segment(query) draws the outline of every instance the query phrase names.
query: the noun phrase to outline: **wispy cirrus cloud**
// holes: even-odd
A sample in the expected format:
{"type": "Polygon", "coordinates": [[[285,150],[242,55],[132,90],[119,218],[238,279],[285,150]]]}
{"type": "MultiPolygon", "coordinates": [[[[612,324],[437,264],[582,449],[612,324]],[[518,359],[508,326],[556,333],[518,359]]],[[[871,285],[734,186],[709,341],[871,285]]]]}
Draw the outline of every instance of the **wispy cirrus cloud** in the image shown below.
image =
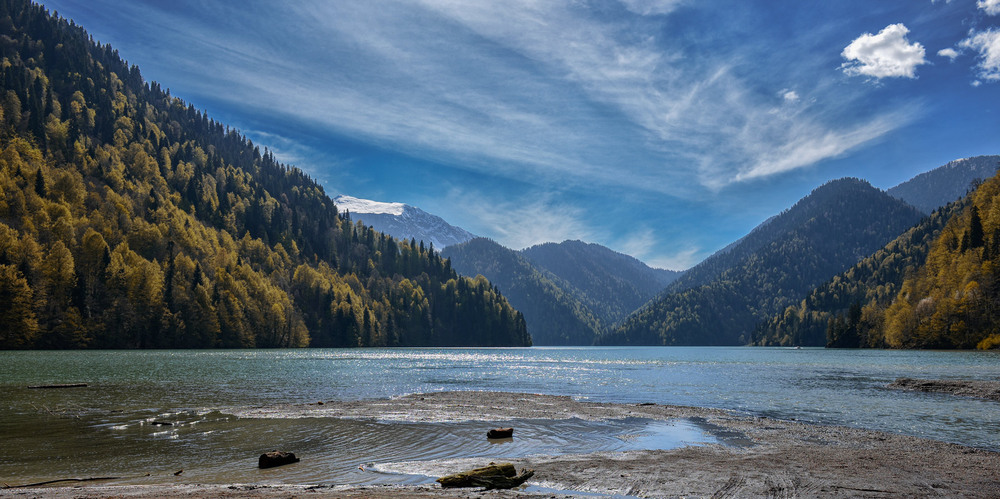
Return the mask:
{"type": "Polygon", "coordinates": [[[780,147],[772,151],[761,151],[757,157],[757,161],[738,173],[737,181],[750,180],[789,171],[813,164],[824,159],[839,157],[858,147],[865,145],[877,140],[898,128],[912,123],[921,113],[920,106],[912,105],[880,116],[875,119],[853,127],[835,130],[828,129],[818,130],[797,130],[790,132],[789,139],[780,147]]]}
{"type": "Polygon", "coordinates": [[[662,15],[669,14],[687,0],[620,0],[623,5],[631,12],[642,15],[662,15]]]}
{"type": "Polygon", "coordinates": [[[659,233],[647,227],[640,227],[611,243],[612,249],[634,257],[655,268],[674,270],[685,270],[697,264],[704,256],[700,247],[689,245],[682,248],[665,251],[659,233]]]}
{"type": "MultiPolygon", "coordinates": [[[[160,26],[185,42],[180,50],[166,54],[194,88],[213,99],[258,107],[260,115],[305,120],[320,128],[417,156],[480,172],[572,188],[606,184],[685,197],[737,183],[812,165],[891,132],[877,114],[844,119],[827,109],[852,98],[841,94],[835,100],[818,92],[820,80],[772,82],[752,68],[762,56],[774,64],[782,59],[774,49],[736,40],[714,51],[697,31],[666,37],[660,20],[671,17],[682,1],[623,0],[624,15],[601,18],[580,4],[555,2],[426,0],[421,2],[351,3],[300,2],[279,8],[261,1],[235,13],[218,6],[204,6],[201,19],[227,19],[227,25],[188,22],[164,10],[160,26]],[[824,146],[769,167],[774,151],[803,151],[810,143],[824,146]],[[255,36],[273,25],[296,26],[296,30],[266,37],[255,36]],[[777,92],[794,84],[796,90],[776,99],[777,92]],[[851,143],[846,147],[830,146],[831,142],[851,143]]],[[[789,80],[797,79],[810,71],[790,69],[789,80]]]]}
{"type": "Polygon", "coordinates": [[[545,193],[533,193],[499,199],[475,189],[452,188],[447,194],[446,203],[459,208],[466,220],[454,220],[460,225],[475,233],[494,234],[493,238],[505,246],[515,249],[521,249],[546,242],[560,242],[566,240],[591,240],[599,239],[596,229],[588,222],[589,218],[583,208],[567,203],[559,202],[554,195],[545,193]]]}
{"type": "Polygon", "coordinates": [[[903,154],[908,168],[931,167],[928,150],[959,146],[942,139],[907,148],[903,128],[920,122],[920,137],[934,137],[939,123],[949,122],[952,136],[965,136],[957,126],[989,128],[982,117],[939,119],[946,102],[973,99],[947,90],[965,69],[958,63],[976,58],[977,83],[991,82],[998,72],[996,37],[980,23],[989,21],[997,1],[866,4],[866,16],[851,16],[863,2],[726,2],[719,0],[622,0],[602,2],[515,0],[386,0],[354,2],[248,0],[244,2],[41,0],[49,9],[76,16],[101,42],[111,42],[150,78],[222,121],[244,129],[258,142],[325,183],[328,191],[416,204],[513,247],[560,239],[590,239],[670,267],[684,267],[684,251],[701,258],[809,191],[810,184],[841,175],[881,174],[882,185],[907,178],[901,166],[880,166],[903,154]],[[504,210],[524,217],[554,213],[556,222],[533,229],[505,219],[504,210]],[[475,197],[444,196],[450,184],[494,201],[478,206],[475,197]],[[957,64],[928,65],[923,44],[933,48],[957,64]],[[619,219],[640,220],[656,230],[622,228],[619,219]],[[605,216],[593,199],[605,199],[614,216],[605,216]],[[959,18],[974,23],[972,31],[952,26],[959,18]],[[887,21],[895,23],[874,34],[864,32],[887,21]],[[476,227],[471,212],[487,221],[476,227]]]}
{"type": "MultiPolygon", "coordinates": [[[[443,1],[433,4],[480,34],[546,65],[553,72],[563,72],[568,83],[585,90],[590,101],[613,107],[646,138],[645,147],[652,157],[632,168],[628,177],[637,181],[636,185],[678,185],[672,177],[683,178],[679,185],[689,185],[694,178],[699,186],[715,190],[730,184],[806,166],[835,156],[887,133],[887,121],[877,116],[858,124],[834,125],[824,113],[780,112],[780,104],[760,97],[754,82],[735,69],[731,61],[752,58],[747,54],[725,54],[694,59],[685,56],[683,49],[629,24],[595,23],[551,3],[511,9],[494,4],[478,4],[476,8],[455,8],[456,2],[443,1]],[[803,150],[811,144],[826,144],[808,155],[800,154],[773,169],[758,166],[771,159],[768,151],[785,150],[798,146],[803,150]],[[659,176],[661,182],[648,181],[659,176]]],[[[795,103],[800,94],[789,91],[782,95],[786,103],[795,103]]]]}

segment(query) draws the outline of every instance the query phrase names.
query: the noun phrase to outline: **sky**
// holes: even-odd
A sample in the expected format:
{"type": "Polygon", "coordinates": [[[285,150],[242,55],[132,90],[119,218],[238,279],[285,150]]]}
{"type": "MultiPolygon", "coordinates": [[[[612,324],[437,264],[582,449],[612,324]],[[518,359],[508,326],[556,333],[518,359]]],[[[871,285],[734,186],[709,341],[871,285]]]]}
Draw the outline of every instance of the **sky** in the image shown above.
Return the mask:
{"type": "Polygon", "coordinates": [[[279,160],[298,167],[322,184],[328,194],[410,204],[514,249],[571,239],[601,244],[661,268],[686,270],[832,179],[857,176],[884,190],[957,158],[1000,153],[1000,0],[604,0],[405,0],[328,1],[44,0],[43,6],[83,26],[98,41],[110,44],[145,77],[272,151],[279,160]]]}

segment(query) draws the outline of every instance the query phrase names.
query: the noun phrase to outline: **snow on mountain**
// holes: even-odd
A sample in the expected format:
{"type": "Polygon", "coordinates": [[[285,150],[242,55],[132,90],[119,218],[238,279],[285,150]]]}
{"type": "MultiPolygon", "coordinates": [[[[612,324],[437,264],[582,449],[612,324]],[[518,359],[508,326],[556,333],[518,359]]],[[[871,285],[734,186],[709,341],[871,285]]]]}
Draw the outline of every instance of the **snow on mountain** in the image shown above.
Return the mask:
{"type": "Polygon", "coordinates": [[[477,237],[461,228],[449,224],[441,218],[426,212],[418,208],[401,203],[388,203],[369,200],[343,195],[333,198],[340,212],[349,212],[352,220],[361,221],[379,231],[390,235],[400,240],[414,240],[432,244],[438,250],[448,246],[461,243],[477,237]]]}
{"type": "Polygon", "coordinates": [[[386,214],[398,216],[403,214],[406,205],[402,203],[390,203],[367,200],[345,195],[335,197],[334,201],[340,211],[349,211],[352,213],[377,214],[386,214]]]}

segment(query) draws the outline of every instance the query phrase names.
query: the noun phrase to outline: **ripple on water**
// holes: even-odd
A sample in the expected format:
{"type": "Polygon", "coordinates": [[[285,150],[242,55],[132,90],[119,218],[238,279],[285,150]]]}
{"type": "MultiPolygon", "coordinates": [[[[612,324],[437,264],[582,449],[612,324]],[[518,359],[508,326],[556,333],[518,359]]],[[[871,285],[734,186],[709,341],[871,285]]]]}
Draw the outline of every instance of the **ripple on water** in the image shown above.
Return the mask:
{"type": "Polygon", "coordinates": [[[437,477],[454,471],[457,464],[471,458],[482,458],[486,460],[512,459],[536,456],[547,456],[640,450],[668,450],[690,445],[701,445],[721,442],[713,433],[696,422],[684,419],[665,421],[640,418],[627,418],[615,420],[586,421],[579,419],[553,420],[516,420],[503,423],[515,427],[514,438],[496,442],[485,439],[485,431],[491,424],[481,422],[453,423],[430,423],[411,425],[394,423],[389,425],[398,429],[420,427],[424,432],[425,440],[417,446],[414,453],[404,448],[397,447],[383,459],[372,459],[369,469],[383,475],[437,477]],[[398,460],[388,459],[391,455],[403,458],[398,460]]]}

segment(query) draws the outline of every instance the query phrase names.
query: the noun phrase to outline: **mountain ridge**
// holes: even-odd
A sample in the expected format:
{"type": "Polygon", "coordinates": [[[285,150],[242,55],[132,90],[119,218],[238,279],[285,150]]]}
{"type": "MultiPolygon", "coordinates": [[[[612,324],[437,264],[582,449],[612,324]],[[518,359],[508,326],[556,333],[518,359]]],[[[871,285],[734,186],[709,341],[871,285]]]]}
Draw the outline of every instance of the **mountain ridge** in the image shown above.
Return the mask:
{"type": "Polygon", "coordinates": [[[560,243],[542,243],[520,251],[530,262],[547,273],[559,277],[567,286],[574,296],[597,314],[605,324],[615,324],[650,300],[680,276],[682,272],[653,268],[633,257],[595,243],[587,243],[577,240],[568,240],[560,243]]]}
{"type": "Polygon", "coordinates": [[[601,344],[691,345],[729,345],[746,343],[758,320],[786,306],[816,286],[882,246],[919,220],[922,215],[914,208],[855,177],[831,181],[818,187],[791,207],[755,229],[738,244],[724,253],[718,253],[688,271],[657,298],[626,319],[622,326],[598,339],[601,344]]]}
{"type": "Polygon", "coordinates": [[[977,183],[994,176],[1000,164],[1000,155],[984,155],[958,159],[918,175],[887,190],[888,194],[907,202],[928,214],[941,207],[965,197],[971,189],[974,189],[977,183]]]}

